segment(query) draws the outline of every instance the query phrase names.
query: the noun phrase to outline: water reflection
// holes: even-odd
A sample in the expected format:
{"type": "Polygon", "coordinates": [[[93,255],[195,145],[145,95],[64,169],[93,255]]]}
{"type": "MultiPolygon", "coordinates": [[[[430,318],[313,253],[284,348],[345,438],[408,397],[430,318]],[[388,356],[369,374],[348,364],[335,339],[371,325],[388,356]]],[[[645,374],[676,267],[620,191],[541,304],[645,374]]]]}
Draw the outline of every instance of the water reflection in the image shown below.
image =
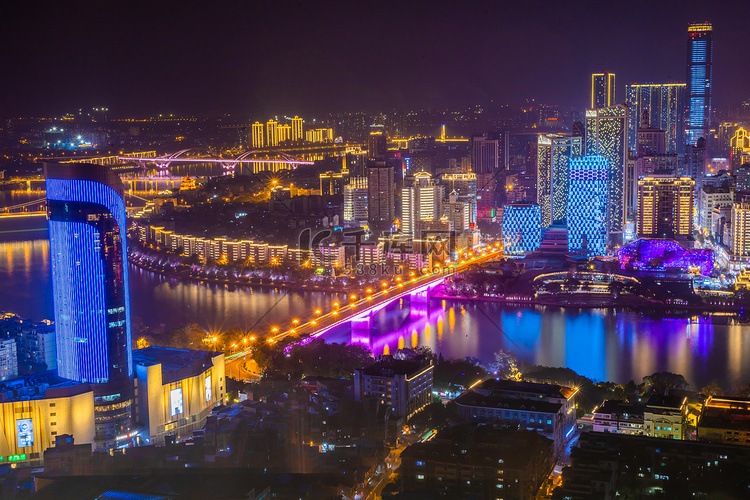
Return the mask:
{"type": "MultiPolygon", "coordinates": [[[[475,357],[487,363],[494,361],[493,353],[500,349],[510,350],[527,363],[551,366],[566,366],[594,380],[626,383],[631,379],[639,383],[644,376],[659,371],[669,371],[682,374],[697,389],[715,380],[728,390],[750,381],[750,365],[741,361],[750,357],[750,326],[733,321],[728,324],[716,324],[705,318],[680,319],[653,317],[632,312],[599,309],[585,310],[566,310],[547,308],[511,308],[489,303],[475,304],[455,301],[432,301],[428,311],[422,303],[417,305],[418,313],[410,312],[407,302],[390,306],[373,316],[369,345],[375,353],[391,352],[404,344],[404,339],[411,339],[406,344],[426,345],[447,358],[475,357]]],[[[329,341],[347,341],[351,339],[349,330],[343,328],[325,335],[329,341]]]]}
{"type": "MultiPolygon", "coordinates": [[[[504,307],[498,304],[440,300],[411,307],[407,299],[391,305],[374,315],[371,330],[357,332],[358,338],[377,354],[391,352],[402,346],[426,345],[447,358],[476,357],[489,364],[498,348],[513,351],[524,362],[552,366],[566,366],[590,378],[626,383],[657,371],[670,371],[682,374],[699,389],[714,380],[728,389],[750,381],[750,364],[743,362],[750,358],[750,326],[721,318],[663,318],[616,310],[565,310],[541,307],[504,307]]],[[[290,320],[316,308],[328,309],[336,298],[331,294],[290,292],[277,289],[233,289],[218,285],[183,283],[130,267],[133,319],[152,329],[166,329],[194,322],[213,330],[234,327],[266,334],[273,325],[287,325],[290,320]]],[[[35,319],[51,318],[53,313],[49,263],[49,244],[45,237],[44,219],[37,228],[15,228],[15,221],[4,221],[0,229],[0,239],[5,239],[0,254],[0,309],[35,319]],[[30,235],[38,239],[13,241],[30,235]]],[[[325,334],[329,341],[352,341],[352,331],[347,325],[325,334]]]]}

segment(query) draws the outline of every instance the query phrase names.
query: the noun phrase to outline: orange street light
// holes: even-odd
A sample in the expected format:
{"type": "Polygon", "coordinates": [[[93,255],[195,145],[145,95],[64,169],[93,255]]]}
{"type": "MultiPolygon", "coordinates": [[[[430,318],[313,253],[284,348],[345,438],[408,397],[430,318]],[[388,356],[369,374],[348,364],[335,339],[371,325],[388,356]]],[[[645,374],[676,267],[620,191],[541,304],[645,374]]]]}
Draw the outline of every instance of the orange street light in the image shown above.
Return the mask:
{"type": "Polygon", "coordinates": [[[292,320],[292,324],[296,325],[299,324],[300,320],[295,318],[295,319],[292,320]]]}

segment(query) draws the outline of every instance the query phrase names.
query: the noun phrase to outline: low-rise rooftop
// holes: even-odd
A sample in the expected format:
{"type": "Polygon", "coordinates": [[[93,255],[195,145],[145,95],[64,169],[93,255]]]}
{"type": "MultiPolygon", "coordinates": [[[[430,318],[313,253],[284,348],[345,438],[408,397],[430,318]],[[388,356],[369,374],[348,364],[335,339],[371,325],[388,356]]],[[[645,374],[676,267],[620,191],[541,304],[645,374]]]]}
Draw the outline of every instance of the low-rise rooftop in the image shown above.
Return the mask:
{"type": "Polygon", "coordinates": [[[485,380],[473,388],[478,393],[498,391],[508,393],[534,395],[542,397],[568,399],[576,393],[576,389],[555,384],[548,384],[511,380],[503,379],[499,380],[492,378],[485,380]]]}
{"type": "Polygon", "coordinates": [[[134,350],[132,355],[134,365],[146,366],[162,365],[162,383],[165,384],[198,375],[213,366],[213,359],[223,354],[219,352],[181,349],[159,347],[149,347],[142,349],[134,350]]]}

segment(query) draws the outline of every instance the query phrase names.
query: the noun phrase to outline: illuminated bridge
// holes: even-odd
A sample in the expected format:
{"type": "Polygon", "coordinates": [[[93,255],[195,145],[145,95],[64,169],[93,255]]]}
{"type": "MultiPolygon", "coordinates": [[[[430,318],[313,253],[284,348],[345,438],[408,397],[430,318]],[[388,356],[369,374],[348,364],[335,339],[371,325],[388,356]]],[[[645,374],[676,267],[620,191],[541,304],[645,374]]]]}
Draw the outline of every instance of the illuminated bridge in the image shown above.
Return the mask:
{"type": "Polygon", "coordinates": [[[127,156],[119,157],[120,162],[134,162],[145,168],[146,164],[153,163],[158,170],[165,171],[174,163],[220,163],[226,173],[233,173],[238,165],[246,163],[251,164],[256,163],[276,165],[288,165],[295,169],[297,165],[310,165],[314,162],[300,160],[283,152],[277,151],[253,150],[245,152],[234,158],[224,158],[216,157],[206,150],[201,148],[189,148],[165,155],[154,157],[139,157],[127,156]],[[191,153],[201,153],[208,156],[199,157],[187,156],[191,153]],[[261,155],[266,155],[272,158],[257,158],[261,155]]]}
{"type": "Polygon", "coordinates": [[[23,217],[46,216],[46,197],[41,198],[24,203],[0,208],[0,218],[14,218],[23,217]]]}
{"type": "MultiPolygon", "coordinates": [[[[294,318],[286,330],[274,327],[272,335],[265,340],[271,344],[289,337],[300,338],[299,343],[306,343],[342,325],[351,324],[351,342],[369,344],[372,318],[375,314],[390,304],[401,299],[408,298],[412,303],[429,303],[432,289],[443,283],[447,277],[466,270],[470,266],[484,263],[504,256],[503,249],[498,247],[492,248],[488,247],[480,250],[473,256],[432,273],[413,278],[407,281],[392,283],[383,282],[380,291],[374,291],[369,289],[365,297],[361,298],[353,294],[348,304],[333,303],[331,309],[327,312],[320,309],[315,310],[313,316],[305,324],[294,318]]],[[[252,343],[256,341],[255,336],[243,339],[243,344],[249,347],[226,357],[226,375],[246,379],[244,365],[253,350],[252,343]]]]}

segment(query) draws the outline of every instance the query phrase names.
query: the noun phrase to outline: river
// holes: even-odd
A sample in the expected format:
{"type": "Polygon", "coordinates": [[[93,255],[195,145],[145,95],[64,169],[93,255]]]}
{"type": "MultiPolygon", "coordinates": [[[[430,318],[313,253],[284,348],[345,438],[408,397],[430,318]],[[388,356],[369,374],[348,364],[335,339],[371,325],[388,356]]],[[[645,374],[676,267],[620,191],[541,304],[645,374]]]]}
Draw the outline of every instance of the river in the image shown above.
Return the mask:
{"type": "MultiPolygon", "coordinates": [[[[724,316],[711,318],[693,317],[672,318],[613,309],[565,309],[533,306],[511,307],[489,302],[445,301],[435,299],[427,306],[417,306],[410,310],[408,302],[391,305],[375,317],[370,345],[375,353],[391,352],[402,346],[426,345],[447,358],[474,357],[490,363],[497,349],[511,350],[524,362],[553,366],[566,366],[592,379],[626,383],[657,371],[670,371],[683,374],[690,383],[699,389],[714,380],[727,389],[750,381],[750,326],[724,316]]],[[[319,308],[327,309],[336,298],[333,294],[266,289],[228,289],[223,286],[179,282],[130,266],[131,305],[134,321],[155,330],[163,330],[194,322],[214,331],[234,326],[259,333],[267,332],[276,324],[288,324],[290,319],[319,308]]],[[[49,263],[49,249],[44,218],[3,220],[0,226],[0,309],[33,319],[53,318],[53,311],[49,263]]],[[[351,335],[346,327],[325,335],[329,341],[348,341],[351,335]]]]}

